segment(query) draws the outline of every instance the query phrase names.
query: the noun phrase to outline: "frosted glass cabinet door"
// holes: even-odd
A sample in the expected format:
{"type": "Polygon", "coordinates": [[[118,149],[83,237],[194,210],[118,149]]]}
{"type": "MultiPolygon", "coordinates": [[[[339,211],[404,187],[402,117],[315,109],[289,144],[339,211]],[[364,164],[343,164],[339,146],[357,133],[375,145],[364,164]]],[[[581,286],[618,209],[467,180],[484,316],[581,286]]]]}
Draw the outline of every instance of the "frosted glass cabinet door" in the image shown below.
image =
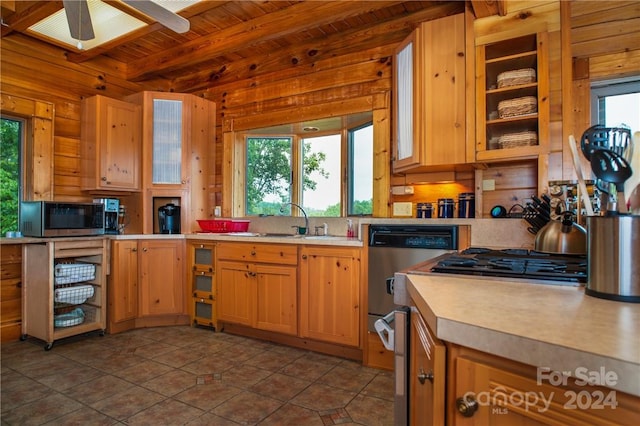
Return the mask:
{"type": "Polygon", "coordinates": [[[152,163],[152,184],[182,184],[182,178],[183,110],[183,102],[176,100],[153,99],[153,140],[152,163]]]}
{"type": "Polygon", "coordinates": [[[397,61],[397,101],[398,115],[396,123],[397,129],[397,160],[400,160],[412,157],[413,153],[413,48],[413,43],[411,42],[398,52],[396,57],[397,61]]]}

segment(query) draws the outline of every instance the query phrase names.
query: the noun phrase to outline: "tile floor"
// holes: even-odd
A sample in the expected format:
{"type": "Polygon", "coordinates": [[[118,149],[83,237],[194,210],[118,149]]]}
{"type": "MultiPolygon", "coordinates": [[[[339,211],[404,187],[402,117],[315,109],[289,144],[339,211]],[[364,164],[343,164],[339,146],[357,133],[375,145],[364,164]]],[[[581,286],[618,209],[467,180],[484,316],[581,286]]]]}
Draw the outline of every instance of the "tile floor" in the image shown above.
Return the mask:
{"type": "Polygon", "coordinates": [[[3,344],[1,348],[1,425],[224,425],[393,425],[393,373],[365,367],[356,362],[275,344],[186,326],[141,329],[102,337],[94,333],[56,342],[52,350],[44,352],[42,342],[30,339],[3,344]]]}

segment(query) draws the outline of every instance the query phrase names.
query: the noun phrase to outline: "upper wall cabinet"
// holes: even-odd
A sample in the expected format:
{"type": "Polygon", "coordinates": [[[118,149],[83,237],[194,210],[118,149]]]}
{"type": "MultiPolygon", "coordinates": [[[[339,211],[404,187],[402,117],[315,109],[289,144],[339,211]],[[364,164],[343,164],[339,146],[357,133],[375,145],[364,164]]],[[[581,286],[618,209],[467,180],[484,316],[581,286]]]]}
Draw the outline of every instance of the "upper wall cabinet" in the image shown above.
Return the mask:
{"type": "Polygon", "coordinates": [[[399,172],[428,170],[437,167],[464,164],[466,160],[466,109],[465,24],[464,13],[422,23],[396,50],[394,59],[393,140],[393,172],[399,172]]]}
{"type": "Polygon", "coordinates": [[[81,168],[82,172],[81,183],[83,190],[132,191],[140,191],[141,113],[140,106],[130,103],[98,95],[84,99],[81,104],[81,168]]]}
{"type": "Polygon", "coordinates": [[[476,119],[477,128],[476,143],[476,161],[485,161],[535,157],[548,151],[549,135],[549,97],[548,38],[546,31],[476,47],[476,88],[477,92],[476,119]]]}

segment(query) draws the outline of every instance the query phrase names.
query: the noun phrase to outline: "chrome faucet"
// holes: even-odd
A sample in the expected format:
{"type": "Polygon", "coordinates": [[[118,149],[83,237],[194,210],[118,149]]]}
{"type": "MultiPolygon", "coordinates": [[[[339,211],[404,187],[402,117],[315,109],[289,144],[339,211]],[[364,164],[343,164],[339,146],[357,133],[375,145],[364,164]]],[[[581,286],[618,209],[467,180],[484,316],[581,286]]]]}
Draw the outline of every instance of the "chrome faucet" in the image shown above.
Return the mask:
{"type": "Polygon", "coordinates": [[[280,213],[285,213],[284,209],[286,205],[291,205],[297,207],[302,213],[304,217],[305,223],[304,232],[301,232],[302,228],[297,226],[293,226],[298,229],[297,230],[298,234],[302,235],[306,235],[308,233],[309,229],[309,222],[308,217],[304,209],[299,205],[295,203],[283,203],[280,208],[280,213]]]}

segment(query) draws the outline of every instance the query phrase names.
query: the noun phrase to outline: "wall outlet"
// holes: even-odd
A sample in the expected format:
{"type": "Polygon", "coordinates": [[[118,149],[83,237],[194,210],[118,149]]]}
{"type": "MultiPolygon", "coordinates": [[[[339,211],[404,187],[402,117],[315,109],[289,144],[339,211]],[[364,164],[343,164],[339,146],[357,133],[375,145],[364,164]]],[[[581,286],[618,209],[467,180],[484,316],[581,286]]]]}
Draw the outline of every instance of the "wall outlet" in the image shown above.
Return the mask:
{"type": "Polygon", "coordinates": [[[412,203],[410,202],[394,202],[393,205],[393,216],[412,216],[412,203]]]}
{"type": "Polygon", "coordinates": [[[221,206],[215,206],[214,211],[214,216],[216,217],[220,217],[221,215],[221,206]]]}

